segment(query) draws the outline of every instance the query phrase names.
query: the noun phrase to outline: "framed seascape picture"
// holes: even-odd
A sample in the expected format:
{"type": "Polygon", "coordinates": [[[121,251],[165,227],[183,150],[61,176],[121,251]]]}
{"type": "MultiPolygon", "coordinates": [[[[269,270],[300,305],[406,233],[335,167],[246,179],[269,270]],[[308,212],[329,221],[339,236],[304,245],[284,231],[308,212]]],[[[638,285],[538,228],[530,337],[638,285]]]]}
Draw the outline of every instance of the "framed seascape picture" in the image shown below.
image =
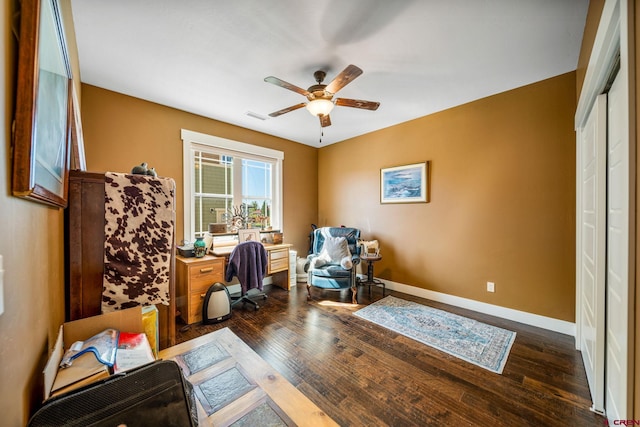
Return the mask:
{"type": "Polygon", "coordinates": [[[71,129],[73,109],[71,72],[60,12],[57,0],[22,0],[19,50],[15,132],[14,136],[12,192],[17,196],[59,207],[67,207],[69,155],[72,140],[71,129]]]}
{"type": "Polygon", "coordinates": [[[380,202],[384,204],[393,203],[425,203],[429,201],[428,189],[429,189],[428,177],[429,161],[412,164],[381,169],[380,174],[380,202]]]}

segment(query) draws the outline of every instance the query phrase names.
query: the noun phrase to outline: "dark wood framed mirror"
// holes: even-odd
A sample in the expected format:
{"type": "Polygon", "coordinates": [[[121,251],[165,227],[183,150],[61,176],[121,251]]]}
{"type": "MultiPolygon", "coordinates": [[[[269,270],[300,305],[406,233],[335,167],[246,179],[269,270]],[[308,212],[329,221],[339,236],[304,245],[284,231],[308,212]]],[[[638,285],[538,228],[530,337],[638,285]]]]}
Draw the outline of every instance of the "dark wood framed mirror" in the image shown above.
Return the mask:
{"type": "Polygon", "coordinates": [[[58,0],[22,0],[20,28],[15,130],[13,141],[13,166],[12,189],[13,195],[59,207],[67,207],[69,160],[71,143],[72,105],[72,76],[58,0]]]}

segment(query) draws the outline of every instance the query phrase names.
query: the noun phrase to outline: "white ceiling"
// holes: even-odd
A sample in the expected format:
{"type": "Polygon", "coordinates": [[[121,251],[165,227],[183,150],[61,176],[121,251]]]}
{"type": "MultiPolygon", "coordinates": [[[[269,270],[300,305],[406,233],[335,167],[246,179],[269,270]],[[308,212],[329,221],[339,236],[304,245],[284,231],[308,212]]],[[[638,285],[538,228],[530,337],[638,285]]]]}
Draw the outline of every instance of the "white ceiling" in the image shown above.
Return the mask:
{"type": "Polygon", "coordinates": [[[567,72],[576,69],[589,0],[162,0],[71,0],[80,60],[81,82],[316,147],[334,143],[567,72]],[[350,63],[364,69],[363,74],[339,91],[337,97],[381,102],[377,112],[338,106],[331,113],[332,126],[326,127],[320,144],[320,122],[303,108],[272,119],[267,114],[307,100],[301,95],[263,81],[266,76],[274,76],[305,89],[314,84],[313,72],[319,69],[327,71],[326,84],[350,63]],[[267,119],[263,121],[247,115],[248,111],[267,119]]]}

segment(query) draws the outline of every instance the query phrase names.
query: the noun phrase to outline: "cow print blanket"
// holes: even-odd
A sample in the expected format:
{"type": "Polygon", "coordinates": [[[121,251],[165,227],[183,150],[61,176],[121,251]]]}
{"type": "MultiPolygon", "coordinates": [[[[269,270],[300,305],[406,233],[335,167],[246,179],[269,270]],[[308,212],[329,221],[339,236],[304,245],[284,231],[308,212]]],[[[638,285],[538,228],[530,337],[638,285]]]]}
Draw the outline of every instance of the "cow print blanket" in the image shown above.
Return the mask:
{"type": "Polygon", "coordinates": [[[168,305],[170,300],[169,289],[171,274],[171,256],[173,248],[175,215],[174,199],[175,195],[175,181],[170,178],[157,178],[149,176],[106,172],[105,177],[105,246],[102,312],[109,312],[140,305],[159,304],[168,305]]]}

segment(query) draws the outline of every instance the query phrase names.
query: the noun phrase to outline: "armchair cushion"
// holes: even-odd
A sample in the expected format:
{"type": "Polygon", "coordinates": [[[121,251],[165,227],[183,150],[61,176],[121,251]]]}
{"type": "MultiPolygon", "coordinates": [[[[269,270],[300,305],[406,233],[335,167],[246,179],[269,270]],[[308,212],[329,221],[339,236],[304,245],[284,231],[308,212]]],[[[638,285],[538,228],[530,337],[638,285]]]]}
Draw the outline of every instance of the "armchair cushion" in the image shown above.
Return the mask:
{"type": "Polygon", "coordinates": [[[326,236],[324,244],[321,252],[319,258],[326,261],[325,263],[329,263],[340,264],[345,257],[351,258],[351,254],[348,247],[348,243],[345,237],[326,236]]]}
{"type": "Polygon", "coordinates": [[[351,271],[342,267],[342,266],[334,264],[329,264],[313,271],[313,275],[316,277],[326,277],[343,278],[350,279],[351,271]]]}

